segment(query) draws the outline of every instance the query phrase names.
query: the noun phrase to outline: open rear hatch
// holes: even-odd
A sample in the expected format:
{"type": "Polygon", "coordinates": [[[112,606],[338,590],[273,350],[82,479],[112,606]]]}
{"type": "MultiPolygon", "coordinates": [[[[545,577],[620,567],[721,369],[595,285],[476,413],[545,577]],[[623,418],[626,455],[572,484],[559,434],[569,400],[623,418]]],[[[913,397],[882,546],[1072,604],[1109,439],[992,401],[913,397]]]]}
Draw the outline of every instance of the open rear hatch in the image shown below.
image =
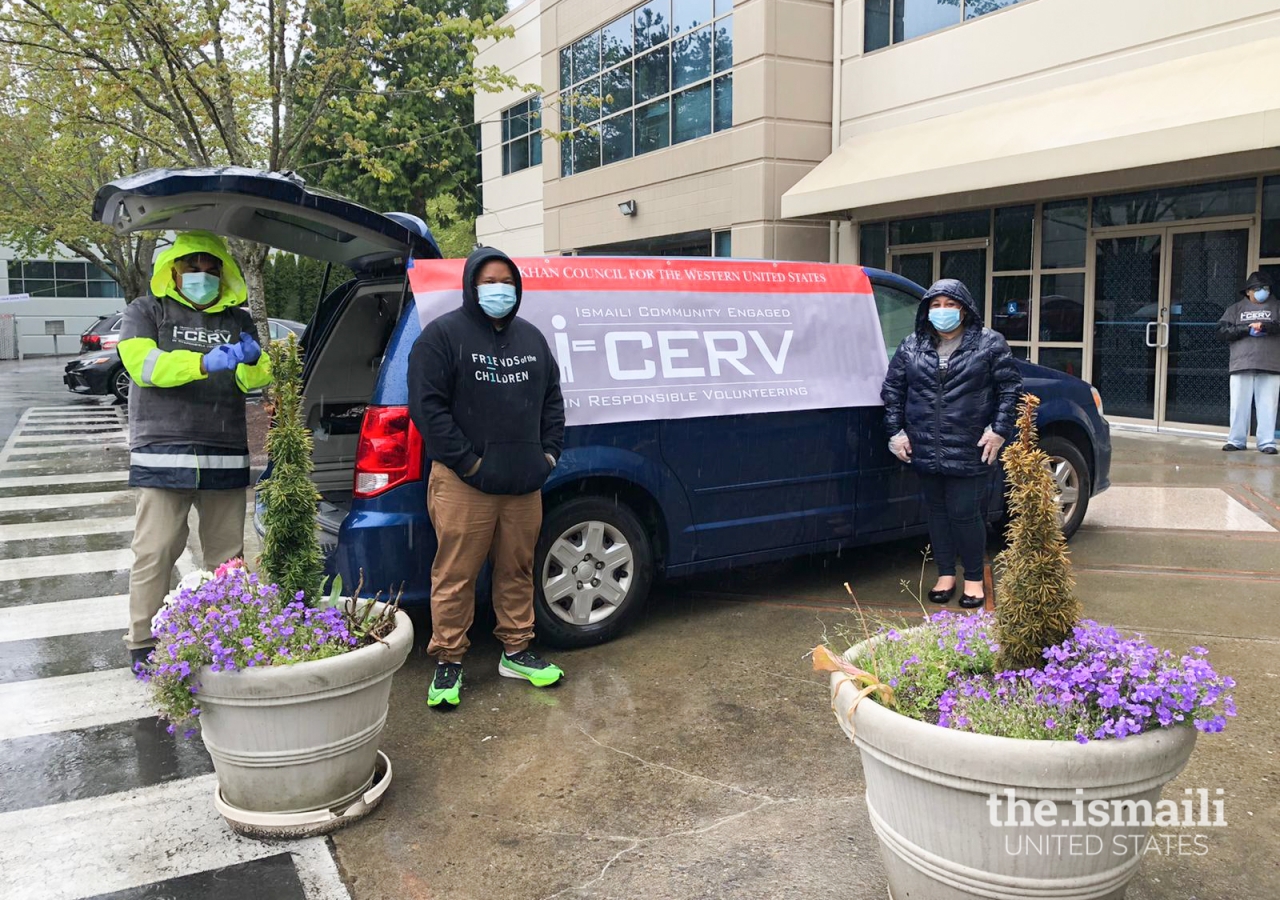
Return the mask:
{"type": "Polygon", "coordinates": [[[415,217],[397,213],[382,215],[336,195],[306,187],[305,180],[293,173],[271,173],[235,167],[184,169],[153,169],[113,181],[100,188],[94,200],[93,218],[123,235],[142,230],[203,230],[342,265],[360,273],[374,269],[403,268],[409,258],[439,258],[439,252],[425,225],[415,217]]]}

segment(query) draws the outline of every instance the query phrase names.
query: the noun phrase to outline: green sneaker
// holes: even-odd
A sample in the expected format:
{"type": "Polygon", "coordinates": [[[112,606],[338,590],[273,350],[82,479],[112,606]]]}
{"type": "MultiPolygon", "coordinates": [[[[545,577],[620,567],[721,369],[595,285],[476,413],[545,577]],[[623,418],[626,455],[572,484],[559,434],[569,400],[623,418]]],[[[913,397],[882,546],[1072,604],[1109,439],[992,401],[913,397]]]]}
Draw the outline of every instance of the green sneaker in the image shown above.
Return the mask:
{"type": "Polygon", "coordinates": [[[462,665],[458,663],[438,662],[432,682],[429,687],[427,703],[429,707],[436,707],[444,702],[456,708],[460,703],[460,691],[462,683],[462,665]]]}
{"type": "Polygon", "coordinates": [[[564,672],[558,667],[542,659],[532,652],[526,649],[513,654],[501,654],[498,669],[499,674],[504,677],[526,680],[538,687],[546,687],[556,683],[564,676],[564,672]]]}

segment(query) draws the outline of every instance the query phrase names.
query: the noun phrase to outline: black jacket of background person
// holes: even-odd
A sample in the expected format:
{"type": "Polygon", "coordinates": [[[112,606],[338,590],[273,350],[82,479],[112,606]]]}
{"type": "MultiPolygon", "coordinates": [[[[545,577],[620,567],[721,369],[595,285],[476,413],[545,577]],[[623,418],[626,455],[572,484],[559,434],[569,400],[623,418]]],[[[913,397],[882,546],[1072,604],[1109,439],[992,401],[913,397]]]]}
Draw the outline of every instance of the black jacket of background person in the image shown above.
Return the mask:
{"type": "Polygon", "coordinates": [[[470,255],[463,270],[463,306],[428,323],[411,350],[408,373],[410,414],[424,440],[427,457],[450,468],[467,483],[486,493],[518,495],[539,491],[553,467],[545,455],[558,459],[562,451],[565,419],[558,366],[541,331],[517,316],[523,292],[519,271],[506,255],[493,248],[480,248],[470,255]],[[496,325],[480,308],[475,281],[483,265],[496,259],[508,262],[514,275],[517,302],[513,311],[496,325]],[[484,460],[475,475],[466,476],[478,459],[484,460]]]}
{"type": "Polygon", "coordinates": [[[1016,436],[1016,407],[1023,383],[1004,336],[982,325],[982,314],[967,288],[958,280],[946,279],[937,282],[924,296],[918,309],[915,331],[903,340],[890,364],[882,390],[886,429],[891,436],[904,429],[910,439],[913,468],[932,475],[977,476],[991,471],[982,460],[978,442],[987,426],[1008,441],[1016,436]],[[944,370],[940,368],[935,332],[927,319],[931,300],[942,294],[958,300],[969,315],[961,343],[944,370]]]}

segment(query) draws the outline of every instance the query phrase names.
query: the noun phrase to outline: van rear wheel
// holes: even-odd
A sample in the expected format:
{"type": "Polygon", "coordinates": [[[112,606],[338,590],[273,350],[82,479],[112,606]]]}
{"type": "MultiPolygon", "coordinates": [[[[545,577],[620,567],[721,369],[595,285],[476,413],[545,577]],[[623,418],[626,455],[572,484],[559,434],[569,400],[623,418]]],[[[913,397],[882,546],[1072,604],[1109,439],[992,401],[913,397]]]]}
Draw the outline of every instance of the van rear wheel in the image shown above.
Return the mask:
{"type": "Polygon", "coordinates": [[[651,540],[637,516],[622,503],[601,497],[582,497],[554,508],[544,521],[535,556],[535,611],[539,638],[548,645],[564,648],[589,646],[607,641],[617,636],[645,603],[652,583],[654,566],[651,540]]]}

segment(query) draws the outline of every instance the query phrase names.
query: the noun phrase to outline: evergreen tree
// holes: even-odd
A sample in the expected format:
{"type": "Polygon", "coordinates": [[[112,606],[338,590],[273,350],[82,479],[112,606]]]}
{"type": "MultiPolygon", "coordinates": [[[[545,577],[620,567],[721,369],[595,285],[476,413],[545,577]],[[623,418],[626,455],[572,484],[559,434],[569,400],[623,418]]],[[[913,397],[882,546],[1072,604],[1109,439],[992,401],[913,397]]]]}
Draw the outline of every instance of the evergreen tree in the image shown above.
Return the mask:
{"type": "MultiPolygon", "coordinates": [[[[391,48],[378,56],[370,73],[380,89],[376,91],[336,90],[337,99],[318,121],[298,170],[308,179],[381,212],[404,211],[426,219],[437,234],[473,230],[466,251],[474,241],[474,225],[480,177],[474,109],[475,91],[515,87],[514,80],[504,84],[500,72],[474,69],[476,46],[472,32],[435,29],[426,41],[402,40],[400,34],[422,33],[424,23],[443,17],[489,23],[507,13],[507,0],[405,0],[394,18],[383,24],[391,48]],[[432,201],[447,196],[457,201],[454,205],[432,206],[432,201]]],[[[334,11],[340,0],[328,0],[316,22],[318,43],[340,40],[343,17],[334,11]]],[[[450,241],[451,251],[463,245],[459,238],[450,241]]]]}
{"type": "Polygon", "coordinates": [[[1066,640],[1079,620],[1082,608],[1073,593],[1074,581],[1056,499],[1056,486],[1049,472],[1047,455],[1039,447],[1034,415],[1040,398],[1025,393],[1019,408],[1019,436],[1002,454],[1008,487],[1008,507],[1011,517],[1008,546],[994,560],[998,576],[996,609],[999,670],[1037,668],[1044,666],[1043,650],[1066,640]]]}
{"type": "Polygon", "coordinates": [[[302,406],[302,362],[296,336],[290,335],[286,340],[274,342],[267,348],[272,362],[274,413],[267,439],[267,452],[272,464],[272,476],[264,482],[262,490],[265,507],[263,518],[265,533],[259,563],[266,578],[279,586],[282,593],[290,597],[301,592],[308,598],[318,598],[322,583],[323,559],[316,535],[316,507],[321,498],[311,478],[313,441],[303,419],[302,406]]]}

